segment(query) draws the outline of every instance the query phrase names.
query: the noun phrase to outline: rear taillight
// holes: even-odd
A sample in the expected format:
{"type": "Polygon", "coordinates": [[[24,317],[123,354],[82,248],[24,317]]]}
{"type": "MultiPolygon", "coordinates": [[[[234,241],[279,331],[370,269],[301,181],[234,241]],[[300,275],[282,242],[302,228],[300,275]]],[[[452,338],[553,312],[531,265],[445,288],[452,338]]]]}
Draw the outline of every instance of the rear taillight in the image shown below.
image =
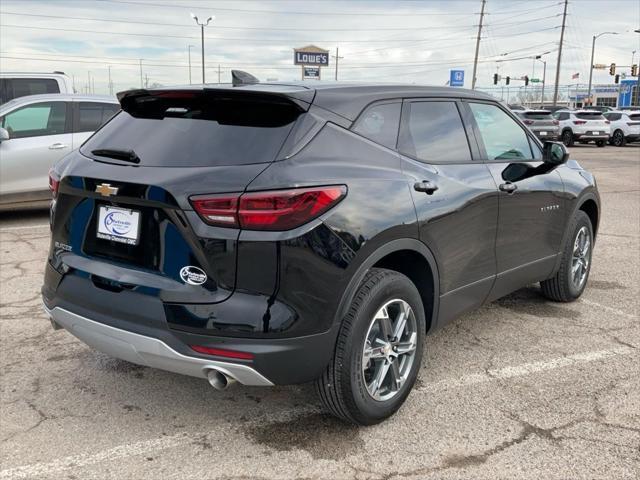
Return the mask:
{"type": "Polygon", "coordinates": [[[527,125],[532,125],[534,122],[531,120],[524,120],[523,123],[527,125]]]}
{"type": "Polygon", "coordinates": [[[340,185],[272,191],[265,191],[240,194],[231,194],[194,197],[190,199],[194,208],[204,221],[210,225],[226,227],[238,227],[249,230],[268,230],[275,231],[290,230],[306,223],[323,214],[342,200],[348,191],[345,185],[340,185]]]}
{"type": "Polygon", "coordinates": [[[196,345],[192,345],[190,348],[197,352],[202,354],[238,359],[251,360],[255,357],[252,353],[230,350],[208,347],[196,345]]]}
{"type": "Polygon", "coordinates": [[[224,194],[222,195],[215,195],[203,197],[190,198],[191,202],[195,210],[202,218],[205,222],[211,225],[230,227],[238,227],[237,213],[238,201],[240,194],[224,194]]]}
{"type": "Polygon", "coordinates": [[[555,125],[559,125],[559,121],[557,120],[553,120],[553,124],[555,125]]]}
{"type": "Polygon", "coordinates": [[[56,173],[52,170],[50,170],[49,173],[49,188],[52,193],[53,198],[57,197],[59,186],[60,180],[56,173]]]}
{"type": "Polygon", "coordinates": [[[584,120],[575,120],[572,122],[576,125],[580,125],[588,123],[584,120]]]}

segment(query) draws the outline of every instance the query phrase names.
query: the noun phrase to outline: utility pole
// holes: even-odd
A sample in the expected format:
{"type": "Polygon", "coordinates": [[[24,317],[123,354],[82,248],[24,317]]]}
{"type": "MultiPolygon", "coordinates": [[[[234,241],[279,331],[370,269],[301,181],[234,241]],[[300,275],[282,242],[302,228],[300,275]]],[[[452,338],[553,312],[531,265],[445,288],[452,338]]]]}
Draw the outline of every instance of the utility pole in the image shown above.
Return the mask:
{"type": "Polygon", "coordinates": [[[148,74],[145,74],[145,88],[148,88],[148,74]]]}
{"type": "Polygon", "coordinates": [[[486,0],[482,0],[482,4],[481,9],[479,25],[477,38],[475,52],[472,77],[472,89],[475,89],[478,58],[479,52],[480,43],[482,31],[484,14],[486,2],[486,0]]]}
{"type": "Polygon", "coordinates": [[[344,57],[339,56],[339,49],[340,48],[336,47],[336,53],[334,57],[335,59],[335,81],[339,80],[338,79],[338,69],[339,59],[343,59],[344,57]]]}
{"type": "Polygon", "coordinates": [[[192,84],[192,80],[191,63],[191,48],[195,47],[192,45],[188,45],[188,54],[189,82],[190,86],[192,84]]]}
{"type": "Polygon", "coordinates": [[[111,75],[111,65],[108,65],[108,75],[109,91],[109,95],[113,95],[113,87],[111,75]]]}
{"type": "Polygon", "coordinates": [[[91,73],[92,72],[88,71],[88,75],[87,90],[87,94],[91,93],[90,92],[91,82],[91,73]]]}
{"type": "Polygon", "coordinates": [[[140,70],[140,88],[143,88],[143,78],[142,63],[142,59],[139,60],[140,70]]]}
{"type": "Polygon", "coordinates": [[[219,63],[218,65],[218,84],[222,83],[221,82],[221,67],[219,63]]]}
{"type": "Polygon", "coordinates": [[[568,4],[568,0],[564,0],[564,5],[563,18],[562,22],[561,33],[559,46],[555,80],[553,102],[553,106],[557,106],[558,90],[559,86],[560,74],[561,61],[563,45],[564,35],[566,24],[566,20],[568,4]]]}

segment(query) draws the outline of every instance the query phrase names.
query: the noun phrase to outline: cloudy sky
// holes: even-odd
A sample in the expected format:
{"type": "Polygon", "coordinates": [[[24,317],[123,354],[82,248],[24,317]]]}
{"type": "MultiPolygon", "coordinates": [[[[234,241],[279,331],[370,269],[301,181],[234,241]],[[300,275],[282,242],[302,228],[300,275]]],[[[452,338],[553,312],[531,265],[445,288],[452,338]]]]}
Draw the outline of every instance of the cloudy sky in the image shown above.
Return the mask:
{"type": "MultiPolygon", "coordinates": [[[[191,11],[203,19],[213,14],[215,18],[205,30],[206,80],[217,82],[219,64],[223,83],[229,80],[232,67],[249,71],[261,79],[298,80],[301,68],[293,65],[293,48],[312,44],[340,54],[339,79],[354,81],[409,82],[444,85],[452,68],[464,69],[469,88],[481,0],[376,1],[372,0],[332,1],[273,0],[269,1],[157,0],[0,0],[0,71],[46,71],[61,70],[73,76],[78,91],[85,89],[89,75],[97,93],[108,93],[108,68],[110,64],[115,91],[140,86],[140,58],[144,81],[167,85],[189,83],[188,51],[191,44],[192,79],[194,83],[201,79],[200,31],[190,16],[191,11]]],[[[494,73],[516,77],[525,75],[541,77],[542,63],[531,60],[532,55],[547,53],[547,83],[553,83],[564,0],[488,0],[477,76],[479,87],[491,87],[494,73]]],[[[640,58],[640,35],[632,31],[640,27],[640,0],[571,0],[569,4],[560,84],[576,84],[571,75],[579,73],[581,82],[588,82],[592,36],[605,31],[620,32],[616,35],[605,35],[597,40],[595,63],[629,65],[634,49],[636,64],[640,58]]],[[[594,83],[611,82],[607,69],[594,72],[594,83]]],[[[335,60],[332,56],[329,68],[323,69],[323,79],[334,79],[335,60]]]]}

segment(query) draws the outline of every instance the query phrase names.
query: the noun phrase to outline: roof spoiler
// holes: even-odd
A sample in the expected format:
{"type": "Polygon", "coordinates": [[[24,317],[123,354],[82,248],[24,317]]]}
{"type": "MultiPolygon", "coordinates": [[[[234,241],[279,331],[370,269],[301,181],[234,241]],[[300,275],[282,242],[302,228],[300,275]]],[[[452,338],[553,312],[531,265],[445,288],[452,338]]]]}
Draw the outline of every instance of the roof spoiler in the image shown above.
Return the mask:
{"type": "Polygon", "coordinates": [[[258,78],[244,71],[238,70],[231,70],[232,78],[232,84],[235,88],[235,86],[255,84],[259,83],[258,78]]]}

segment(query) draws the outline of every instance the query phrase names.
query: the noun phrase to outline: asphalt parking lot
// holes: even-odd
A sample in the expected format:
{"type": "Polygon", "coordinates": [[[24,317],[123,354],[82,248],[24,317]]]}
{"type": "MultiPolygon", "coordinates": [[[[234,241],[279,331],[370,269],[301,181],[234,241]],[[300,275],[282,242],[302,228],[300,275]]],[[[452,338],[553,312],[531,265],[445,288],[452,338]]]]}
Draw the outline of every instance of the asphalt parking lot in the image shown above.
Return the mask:
{"type": "Polygon", "coordinates": [[[0,479],[18,478],[121,479],[162,478],[366,479],[425,478],[547,478],[640,478],[640,144],[624,148],[585,146],[572,147],[572,156],[596,174],[602,197],[603,213],[589,284],[583,297],[573,304],[557,304],[543,300],[534,285],[467,315],[429,337],[417,388],[397,415],[380,425],[363,429],[345,425],[324,414],[310,385],[266,389],[237,387],[218,393],[205,381],[127,364],[90,350],[66,332],[52,330],[42,310],[39,292],[48,243],[47,214],[35,212],[0,215],[0,358],[1,364],[0,479]]]}

